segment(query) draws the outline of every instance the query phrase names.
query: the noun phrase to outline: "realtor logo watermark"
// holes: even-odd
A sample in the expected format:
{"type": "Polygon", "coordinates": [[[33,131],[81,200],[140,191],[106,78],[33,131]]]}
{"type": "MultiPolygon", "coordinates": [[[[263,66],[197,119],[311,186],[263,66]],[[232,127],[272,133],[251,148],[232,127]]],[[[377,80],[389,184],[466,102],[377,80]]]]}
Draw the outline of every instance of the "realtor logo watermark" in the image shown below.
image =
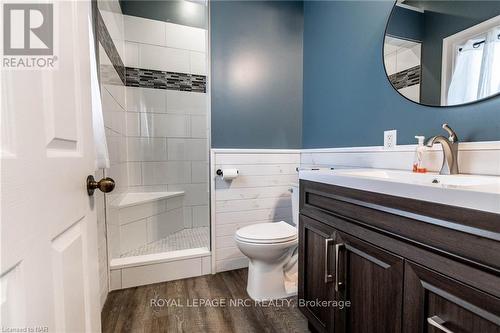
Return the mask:
{"type": "Polygon", "coordinates": [[[7,69],[54,69],[57,62],[57,57],[55,54],[55,46],[54,5],[51,3],[3,3],[3,51],[2,68],[7,69]]]}

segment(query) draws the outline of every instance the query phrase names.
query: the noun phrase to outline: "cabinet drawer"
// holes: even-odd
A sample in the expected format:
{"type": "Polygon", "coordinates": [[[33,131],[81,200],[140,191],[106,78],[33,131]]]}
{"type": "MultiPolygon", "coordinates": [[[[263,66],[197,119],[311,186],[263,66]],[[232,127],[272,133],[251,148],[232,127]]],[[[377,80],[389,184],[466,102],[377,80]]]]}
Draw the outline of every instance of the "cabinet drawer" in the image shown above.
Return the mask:
{"type": "Polygon", "coordinates": [[[413,333],[430,332],[441,332],[500,333],[500,299],[473,288],[414,263],[407,261],[405,265],[403,332],[413,333]]]}

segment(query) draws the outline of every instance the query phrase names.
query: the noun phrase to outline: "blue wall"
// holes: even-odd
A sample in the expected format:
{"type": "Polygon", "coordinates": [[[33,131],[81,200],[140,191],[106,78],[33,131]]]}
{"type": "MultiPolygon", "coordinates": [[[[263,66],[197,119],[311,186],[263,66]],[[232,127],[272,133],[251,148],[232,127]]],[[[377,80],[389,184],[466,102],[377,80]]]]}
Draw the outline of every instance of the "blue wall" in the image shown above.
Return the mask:
{"type": "Polygon", "coordinates": [[[211,86],[212,148],[301,148],[302,114],[302,71],[303,3],[296,1],[213,1],[210,5],[211,33],[211,86]]]}
{"type": "Polygon", "coordinates": [[[304,6],[304,95],[303,118],[303,148],[310,148],[383,145],[383,130],[394,128],[398,130],[398,144],[414,143],[414,135],[420,134],[428,137],[442,132],[440,125],[447,121],[457,132],[462,141],[477,141],[500,140],[500,97],[494,98],[468,106],[440,108],[421,106],[407,100],[392,88],[386,76],[383,64],[382,49],[386,22],[392,9],[393,1],[305,1],[304,6]]]}
{"type": "Polygon", "coordinates": [[[420,41],[423,39],[424,31],[423,17],[423,13],[413,10],[398,6],[395,6],[391,15],[390,19],[390,23],[387,27],[386,33],[392,36],[416,41],[420,41]]]}

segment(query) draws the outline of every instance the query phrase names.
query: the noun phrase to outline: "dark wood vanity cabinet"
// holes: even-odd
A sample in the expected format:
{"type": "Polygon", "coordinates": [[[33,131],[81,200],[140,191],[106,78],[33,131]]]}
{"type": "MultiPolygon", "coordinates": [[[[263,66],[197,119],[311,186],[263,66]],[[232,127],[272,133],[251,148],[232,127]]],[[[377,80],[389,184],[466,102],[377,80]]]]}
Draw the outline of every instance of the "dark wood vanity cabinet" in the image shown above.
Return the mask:
{"type": "Polygon", "coordinates": [[[320,222],[302,215],[299,234],[300,261],[299,268],[300,272],[299,297],[307,301],[313,301],[309,307],[306,301],[302,309],[306,315],[314,329],[320,332],[400,332],[403,294],[403,271],[404,263],[403,259],[369,244],[320,222]],[[334,300],[345,302],[341,304],[330,304],[326,305],[318,304],[315,300],[324,301],[334,300]],[[346,305],[345,301],[350,301],[350,308],[346,305]],[[372,323],[379,323],[376,327],[372,323]]]}
{"type": "Polygon", "coordinates": [[[493,214],[446,206],[305,181],[301,181],[301,209],[299,229],[299,306],[309,321],[310,330],[314,332],[365,332],[369,333],[408,332],[500,332],[500,242],[496,239],[500,234],[500,216],[493,214]],[[412,223],[417,224],[418,228],[410,228],[411,234],[405,227],[412,223]]]}

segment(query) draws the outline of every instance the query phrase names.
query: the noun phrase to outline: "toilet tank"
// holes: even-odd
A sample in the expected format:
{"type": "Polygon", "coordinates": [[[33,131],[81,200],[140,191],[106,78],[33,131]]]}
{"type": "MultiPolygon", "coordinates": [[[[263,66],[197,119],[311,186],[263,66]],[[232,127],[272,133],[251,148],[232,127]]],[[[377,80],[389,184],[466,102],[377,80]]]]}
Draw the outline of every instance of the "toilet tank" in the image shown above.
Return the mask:
{"type": "Polygon", "coordinates": [[[300,197],[299,190],[299,184],[297,183],[293,183],[290,190],[292,194],[291,196],[292,204],[292,215],[293,213],[292,219],[293,225],[298,226],[299,218],[299,195],[300,197]]]}

